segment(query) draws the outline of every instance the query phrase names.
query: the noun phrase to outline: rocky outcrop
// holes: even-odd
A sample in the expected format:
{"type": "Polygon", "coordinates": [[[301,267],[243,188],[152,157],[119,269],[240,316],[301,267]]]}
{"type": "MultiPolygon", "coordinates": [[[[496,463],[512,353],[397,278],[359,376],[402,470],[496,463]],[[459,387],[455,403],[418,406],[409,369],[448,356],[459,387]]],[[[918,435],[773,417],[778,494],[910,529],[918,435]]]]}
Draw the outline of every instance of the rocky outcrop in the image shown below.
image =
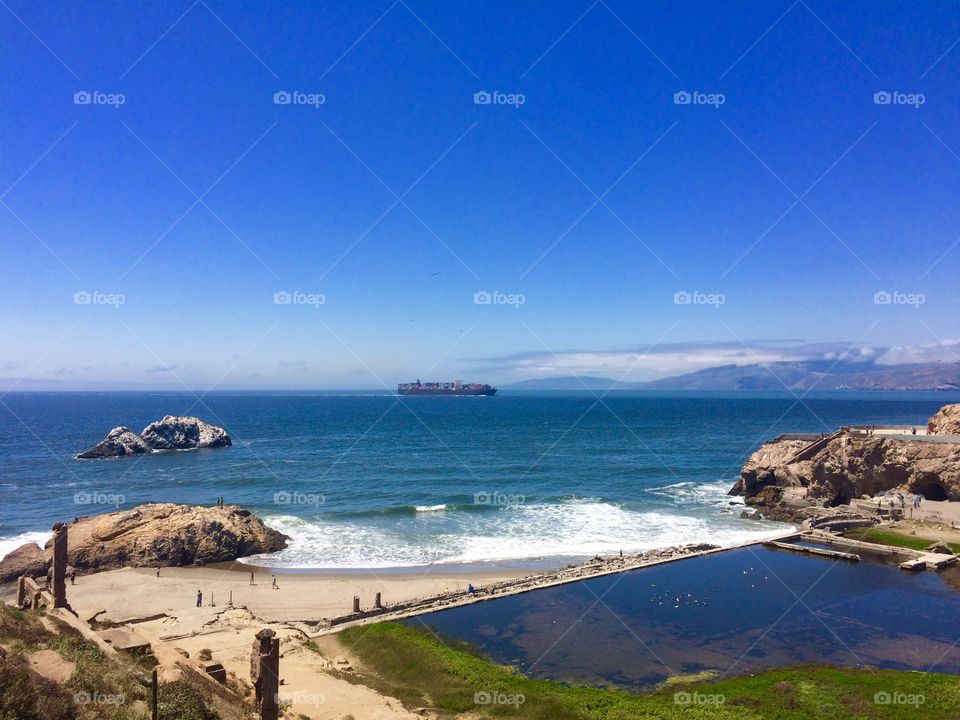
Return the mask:
{"type": "Polygon", "coordinates": [[[46,575],[47,567],[42,551],[37,543],[27,543],[8,553],[0,562],[0,583],[5,583],[14,580],[23,575],[34,577],[41,577],[46,575]]]}
{"type": "Polygon", "coordinates": [[[162,420],[152,423],[145,428],[141,434],[142,439],[155,450],[214,448],[232,445],[232,441],[224,429],[204,422],[195,417],[185,416],[165,416],[162,420]]]}
{"type": "Polygon", "coordinates": [[[953,551],[950,545],[944,541],[938,541],[923,549],[925,553],[953,555],[953,551]]]}
{"type": "Polygon", "coordinates": [[[93,459],[141,454],[151,452],[152,448],[138,435],[126,427],[113,428],[102,441],[89,450],[78,455],[79,459],[93,459]]]}
{"type": "Polygon", "coordinates": [[[163,450],[177,450],[224,447],[232,445],[232,440],[224,429],[207,423],[195,417],[189,416],[165,416],[162,420],[149,424],[139,436],[126,427],[117,427],[110,431],[104,440],[91,449],[78,455],[79,459],[93,459],[134,455],[163,450]]]}
{"type": "MultiPolygon", "coordinates": [[[[960,500],[960,443],[913,439],[849,432],[842,432],[818,442],[782,439],[766,443],[751,455],[743,467],[740,478],[731,490],[731,494],[743,495],[748,506],[759,508],[764,516],[782,519],[801,517],[804,508],[846,505],[852,498],[869,497],[891,490],[920,494],[931,500],[960,500]]],[[[948,411],[959,406],[947,406],[930,420],[937,428],[950,427],[944,418],[955,418],[957,411],[948,411]]]]}
{"type": "Polygon", "coordinates": [[[943,407],[933,416],[928,421],[927,426],[929,434],[942,435],[960,435],[960,404],[951,404],[943,407]]]}
{"type": "MultiPolygon", "coordinates": [[[[68,563],[78,570],[97,570],[119,568],[127,566],[183,566],[230,561],[246,556],[278,551],[286,547],[287,537],[268,527],[250,512],[235,506],[206,507],[156,503],[102,515],[78,518],[68,524],[68,563]]],[[[43,557],[49,564],[53,547],[48,541],[43,557]]]]}

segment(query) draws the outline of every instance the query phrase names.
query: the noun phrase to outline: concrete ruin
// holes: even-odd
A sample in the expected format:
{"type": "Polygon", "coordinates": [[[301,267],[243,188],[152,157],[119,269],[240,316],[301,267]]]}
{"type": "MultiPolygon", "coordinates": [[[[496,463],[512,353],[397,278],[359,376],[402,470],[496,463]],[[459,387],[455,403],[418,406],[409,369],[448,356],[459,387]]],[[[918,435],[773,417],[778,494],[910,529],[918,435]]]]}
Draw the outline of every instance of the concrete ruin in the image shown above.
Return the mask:
{"type": "Polygon", "coordinates": [[[69,608],[66,596],[67,562],[68,548],[68,535],[67,526],[63,523],[58,523],[53,526],[53,556],[51,568],[52,578],[53,599],[55,608],[69,608]]]}
{"type": "Polygon", "coordinates": [[[274,631],[269,629],[263,629],[256,634],[251,655],[251,679],[255,692],[255,706],[260,720],[278,720],[279,708],[279,640],[274,631]]]}

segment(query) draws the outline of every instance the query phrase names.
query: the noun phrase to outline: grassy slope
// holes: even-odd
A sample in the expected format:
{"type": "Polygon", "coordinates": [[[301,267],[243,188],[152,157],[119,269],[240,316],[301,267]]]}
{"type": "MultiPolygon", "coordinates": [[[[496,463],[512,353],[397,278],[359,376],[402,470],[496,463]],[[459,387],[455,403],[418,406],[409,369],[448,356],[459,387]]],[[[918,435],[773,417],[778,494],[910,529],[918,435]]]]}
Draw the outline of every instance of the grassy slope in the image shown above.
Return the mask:
{"type": "MultiPolygon", "coordinates": [[[[129,656],[111,657],[62,623],[55,634],[41,625],[39,612],[26,612],[0,603],[0,641],[10,649],[0,660],[0,720],[147,720],[150,715],[146,704],[150,673],[149,664],[139,662],[129,656]],[[75,671],[63,686],[48,682],[32,673],[22,660],[30,653],[41,649],[54,649],[65,659],[75,663],[75,671]],[[110,696],[117,702],[77,703],[77,696],[99,698],[110,696]]],[[[201,680],[184,673],[184,679],[160,686],[159,708],[161,720],[218,720],[219,714],[213,710],[207,687],[201,680]]],[[[237,708],[229,708],[228,718],[247,714],[247,709],[237,700],[237,708]]]]}
{"type": "MultiPolygon", "coordinates": [[[[847,531],[844,536],[854,539],[868,542],[918,550],[922,550],[934,543],[933,539],[900,533],[890,530],[880,530],[868,528],[860,528],[847,531]]],[[[960,545],[953,544],[952,548],[955,553],[960,552],[960,545]]]]}
{"type": "Polygon", "coordinates": [[[428,706],[445,711],[450,715],[467,712],[484,717],[512,717],[541,720],[622,720],[637,718],[694,720],[698,718],[758,720],[820,720],[924,718],[960,719],[960,682],[952,676],[906,672],[807,667],[770,671],[754,676],[699,683],[670,683],[670,687],[644,697],[620,691],[570,686],[529,678],[477,656],[468,647],[442,643],[427,631],[387,623],[346,629],[340,636],[377,676],[371,683],[379,690],[399,698],[409,707],[428,706]],[[521,705],[477,705],[473,696],[480,691],[525,696],[521,705]],[[874,703],[875,693],[923,694],[923,705],[874,703]],[[723,703],[678,705],[673,698],[676,692],[723,697],[723,703]]]}

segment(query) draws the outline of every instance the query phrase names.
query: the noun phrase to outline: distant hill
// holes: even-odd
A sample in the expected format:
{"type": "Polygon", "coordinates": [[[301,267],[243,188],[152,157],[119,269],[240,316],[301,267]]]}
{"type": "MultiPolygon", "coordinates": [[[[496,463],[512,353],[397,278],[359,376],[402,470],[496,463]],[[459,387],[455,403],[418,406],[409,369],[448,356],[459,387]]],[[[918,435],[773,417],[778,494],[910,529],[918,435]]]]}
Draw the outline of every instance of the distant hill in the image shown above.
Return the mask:
{"type": "MultiPolygon", "coordinates": [[[[527,380],[501,386],[502,389],[519,390],[606,390],[625,385],[612,379],[590,376],[564,376],[558,377],[527,380]]],[[[633,383],[627,383],[631,387],[633,383]]]]}
{"type": "Polygon", "coordinates": [[[730,365],[711,368],[648,382],[619,382],[606,378],[583,376],[579,380],[574,376],[530,380],[503,386],[507,389],[582,390],[585,384],[592,390],[627,389],[726,390],[805,390],[813,389],[824,390],[844,389],[859,390],[960,390],[960,363],[941,363],[883,366],[865,362],[841,362],[818,360],[745,365],[730,365]]]}

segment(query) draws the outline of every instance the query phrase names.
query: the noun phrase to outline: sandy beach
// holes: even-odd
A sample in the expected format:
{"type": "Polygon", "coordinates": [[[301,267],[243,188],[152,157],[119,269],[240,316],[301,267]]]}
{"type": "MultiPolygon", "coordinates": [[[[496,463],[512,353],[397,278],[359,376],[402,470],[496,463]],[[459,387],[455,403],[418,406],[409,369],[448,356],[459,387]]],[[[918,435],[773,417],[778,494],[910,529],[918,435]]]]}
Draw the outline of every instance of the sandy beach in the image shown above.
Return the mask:
{"type": "MultiPolygon", "coordinates": [[[[476,586],[528,575],[532,571],[435,569],[397,572],[360,571],[349,573],[288,573],[277,576],[277,589],[273,589],[271,571],[239,564],[221,567],[162,568],[158,578],[155,568],[128,568],[78,576],[75,584],[68,586],[68,599],[82,621],[95,617],[98,624],[130,628],[150,642],[166,681],[177,678],[176,663],[184,660],[184,653],[195,661],[201,650],[209,650],[213,659],[244,683],[249,681],[250,650],[255,633],[266,626],[276,631],[281,640],[283,689],[281,695],[296,713],[320,720],[339,720],[346,716],[408,719],[417,717],[392,698],[386,697],[365,686],[346,679],[358,663],[334,636],[317,639],[310,648],[305,628],[296,621],[315,622],[351,612],[355,595],[360,597],[362,609],[372,608],[376,591],[387,605],[450,592],[465,591],[470,582],[476,586]],[[203,606],[196,607],[196,591],[203,592],[203,606]],[[249,584],[252,570],[255,584],[249,584]]],[[[0,598],[11,603],[15,586],[7,585],[0,598]]]]}
{"type": "Polygon", "coordinates": [[[316,622],[352,612],[354,596],[359,596],[363,610],[373,607],[375,594],[380,591],[384,603],[389,604],[456,591],[465,591],[470,583],[477,585],[528,575],[530,571],[495,571],[460,573],[444,569],[413,573],[362,571],[351,573],[292,573],[277,575],[277,590],[272,587],[271,573],[266,569],[237,565],[232,569],[209,567],[161,568],[159,578],[153,568],[128,568],[78,576],[76,584],[67,587],[71,605],[83,619],[95,618],[102,623],[119,624],[164,614],[175,619],[165,636],[190,634],[199,631],[226,609],[231,598],[234,608],[245,608],[265,622],[316,622]],[[196,607],[197,590],[203,593],[203,606],[196,607]],[[249,584],[252,571],[255,585],[249,584]]]}

